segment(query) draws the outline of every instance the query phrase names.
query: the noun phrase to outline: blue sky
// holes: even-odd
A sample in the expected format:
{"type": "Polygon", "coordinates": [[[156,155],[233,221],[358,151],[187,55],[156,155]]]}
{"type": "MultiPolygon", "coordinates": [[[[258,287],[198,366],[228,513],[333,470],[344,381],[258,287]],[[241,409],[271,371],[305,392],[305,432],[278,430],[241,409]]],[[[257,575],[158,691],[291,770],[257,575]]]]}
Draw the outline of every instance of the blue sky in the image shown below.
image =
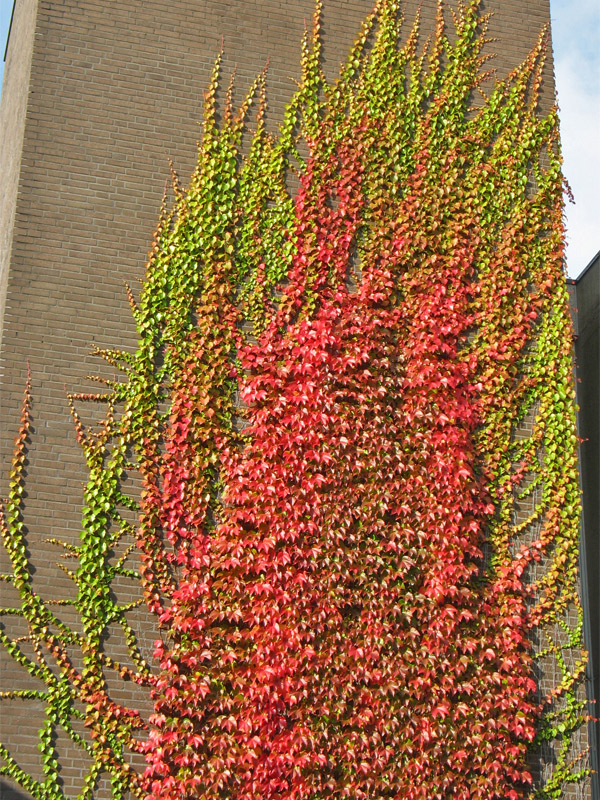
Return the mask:
{"type": "MultiPolygon", "coordinates": [[[[13,0],[0,0],[0,58],[3,59],[4,55],[13,2],[13,0]]],[[[2,60],[0,64],[0,73],[3,73],[4,64],[2,60]]]]}
{"type": "MultiPolygon", "coordinates": [[[[574,194],[576,203],[567,207],[567,264],[569,275],[576,278],[600,248],[600,207],[597,188],[600,183],[600,2],[596,0],[550,0],[552,23],[552,31],[558,99],[561,111],[561,130],[564,159],[564,171],[574,194]]],[[[13,0],[0,0],[0,58],[4,53],[13,0]]],[[[3,62],[0,62],[0,78],[3,71],[3,62]]]]}
{"type": "Polygon", "coordinates": [[[556,81],[560,113],[565,175],[575,196],[575,206],[567,204],[567,265],[570,276],[576,278],[600,248],[600,204],[598,200],[598,185],[600,181],[600,3],[596,0],[550,0],[556,81]]]}

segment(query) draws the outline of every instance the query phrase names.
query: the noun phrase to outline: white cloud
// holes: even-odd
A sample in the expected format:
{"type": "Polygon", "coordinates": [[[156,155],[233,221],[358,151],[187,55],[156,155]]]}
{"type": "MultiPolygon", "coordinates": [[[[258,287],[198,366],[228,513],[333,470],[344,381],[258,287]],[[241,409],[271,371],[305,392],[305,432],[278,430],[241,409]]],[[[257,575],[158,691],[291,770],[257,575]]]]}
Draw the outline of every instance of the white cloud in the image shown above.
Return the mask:
{"type": "Polygon", "coordinates": [[[567,264],[570,277],[577,277],[600,248],[600,207],[597,188],[600,183],[600,56],[598,45],[600,37],[600,4],[595,0],[578,0],[577,4],[569,0],[551,0],[552,36],[555,59],[555,71],[561,123],[561,135],[564,159],[564,172],[575,196],[576,205],[567,204],[567,264]]]}
{"type": "Polygon", "coordinates": [[[600,180],[600,92],[594,91],[586,85],[574,60],[567,57],[556,62],[556,77],[561,124],[561,133],[564,161],[563,170],[575,197],[575,206],[567,203],[567,262],[570,276],[576,277],[600,248],[600,205],[598,201],[598,184],[600,180]]]}
{"type": "Polygon", "coordinates": [[[595,0],[579,0],[575,3],[571,0],[551,0],[552,37],[555,50],[566,55],[569,51],[579,60],[592,60],[596,62],[595,79],[597,83],[599,76],[597,54],[600,31],[600,4],[595,0]]]}

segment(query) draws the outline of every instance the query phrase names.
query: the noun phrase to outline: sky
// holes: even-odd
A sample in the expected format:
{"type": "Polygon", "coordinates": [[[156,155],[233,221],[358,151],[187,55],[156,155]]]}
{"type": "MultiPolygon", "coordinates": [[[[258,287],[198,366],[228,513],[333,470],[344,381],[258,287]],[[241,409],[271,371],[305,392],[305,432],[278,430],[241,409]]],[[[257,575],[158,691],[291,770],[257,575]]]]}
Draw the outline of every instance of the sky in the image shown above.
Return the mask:
{"type": "MultiPolygon", "coordinates": [[[[561,122],[561,132],[564,161],[564,172],[575,198],[575,206],[567,201],[567,269],[570,277],[577,277],[600,249],[600,203],[598,189],[600,180],[600,0],[550,0],[556,81],[561,122]]],[[[0,57],[4,56],[13,0],[0,0],[0,57]]],[[[3,60],[0,64],[0,80],[4,67],[3,60]]]]}
{"type": "Polygon", "coordinates": [[[570,277],[577,277],[600,249],[600,197],[598,191],[600,180],[600,2],[596,0],[550,0],[555,73],[561,124],[561,135],[564,161],[563,170],[574,194],[575,205],[567,204],[567,266],[570,277]]]}

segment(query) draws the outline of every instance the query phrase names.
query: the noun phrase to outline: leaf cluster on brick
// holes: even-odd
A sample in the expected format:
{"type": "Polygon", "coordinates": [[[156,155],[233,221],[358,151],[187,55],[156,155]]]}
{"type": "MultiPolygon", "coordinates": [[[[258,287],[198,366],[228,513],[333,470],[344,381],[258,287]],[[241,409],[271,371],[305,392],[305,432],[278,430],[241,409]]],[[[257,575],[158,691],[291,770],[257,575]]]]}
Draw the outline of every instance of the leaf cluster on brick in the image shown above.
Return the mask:
{"type": "Polygon", "coordinates": [[[47,720],[39,735],[45,780],[33,780],[3,746],[1,770],[38,798],[63,798],[54,735],[60,727],[88,756],[90,765],[79,798],[92,798],[101,775],[109,774],[115,800],[129,795],[150,800],[316,798],[553,798],[588,773],[571,755],[570,740],[585,718],[578,692],[585,665],[577,587],[578,487],[569,318],[563,269],[562,180],[556,108],[541,116],[538,106],[546,49],[545,32],[526,61],[490,90],[484,50],[487,19],[476,0],[458,10],[450,37],[439,5],[435,34],[427,48],[419,45],[419,21],[404,35],[397,0],[378,0],[335,83],[327,84],[320,66],[320,5],[302,46],[302,78],[276,137],[266,131],[265,74],[261,74],[236,112],[231,84],[218,121],[219,58],[205,97],[203,139],[188,190],[173,176],[174,207],[163,206],[139,301],[128,292],[140,339],[137,352],[99,351],[123,376],[100,394],[70,397],[75,427],[89,470],[79,545],[63,544],[74,559],[79,628],[68,627],[32,589],[22,518],[23,469],[30,423],[30,386],[27,390],[2,528],[21,607],[2,610],[25,618],[31,650],[2,632],[3,646],[45,689],[5,693],[44,701],[47,720]],[[119,604],[111,588],[117,578],[139,581],[157,632],[153,664],[143,659],[127,615],[134,604],[119,604]],[[112,697],[114,675],[145,688],[155,707],[150,719],[112,697]],[[528,759],[544,742],[557,742],[557,761],[543,785],[534,786],[528,759]],[[88,432],[74,406],[83,400],[108,404],[101,429],[88,432]],[[122,627],[131,663],[118,663],[106,652],[105,635],[114,623],[122,627]],[[546,695],[536,681],[536,666],[549,659],[559,666],[561,681],[546,695]],[[139,498],[123,489],[131,472],[140,476],[139,498]],[[125,564],[134,549],[140,554],[140,574],[125,564]],[[134,753],[145,755],[147,769],[134,768],[134,753]]]}

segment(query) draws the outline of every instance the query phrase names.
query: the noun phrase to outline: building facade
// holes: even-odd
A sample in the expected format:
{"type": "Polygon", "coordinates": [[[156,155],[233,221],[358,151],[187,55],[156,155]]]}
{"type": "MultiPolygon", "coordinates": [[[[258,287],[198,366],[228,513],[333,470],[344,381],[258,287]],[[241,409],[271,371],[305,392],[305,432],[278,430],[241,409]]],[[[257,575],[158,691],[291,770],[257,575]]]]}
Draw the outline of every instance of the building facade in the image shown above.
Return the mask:
{"type": "Polygon", "coordinates": [[[568,281],[574,327],[578,413],[578,431],[580,438],[580,466],[582,497],[582,529],[581,552],[582,592],[587,627],[586,632],[590,659],[588,671],[588,696],[591,700],[590,712],[595,719],[590,726],[591,764],[596,773],[592,782],[592,796],[595,800],[600,797],[599,778],[600,763],[599,758],[600,724],[599,698],[600,694],[600,592],[597,578],[600,568],[600,419],[599,408],[600,388],[599,384],[600,364],[600,251],[575,280],[568,281]]]}
{"type": "MultiPolygon", "coordinates": [[[[70,579],[55,568],[58,553],[48,539],[75,539],[79,531],[83,459],[73,434],[64,390],[93,390],[86,376],[99,370],[93,347],[134,349],[135,335],[123,282],[140,281],[172,156],[184,183],[194,164],[204,88],[224,38],[224,82],[234,68],[239,97],[268,60],[269,125],[275,129],[299,75],[299,42],[313,11],[313,0],[185,0],[106,3],[102,0],[16,0],[8,45],[0,120],[0,172],[5,190],[0,201],[0,266],[1,494],[5,495],[7,470],[29,364],[32,376],[34,429],[29,456],[27,502],[29,547],[35,556],[34,584],[59,598],[71,592],[70,579]]],[[[549,21],[549,0],[503,0],[491,6],[489,50],[497,53],[494,63],[500,77],[525,57],[549,21]]],[[[373,0],[325,0],[323,26],[325,72],[333,78],[373,0]]],[[[32,732],[42,725],[41,711],[34,702],[11,701],[2,723],[2,735],[25,768],[40,772],[32,732]]],[[[406,19],[411,22],[419,4],[423,14],[423,37],[433,29],[436,0],[406,1],[406,19]]],[[[29,683],[12,661],[2,664],[3,688],[26,688],[29,683]]],[[[76,787],[82,767],[67,754],[62,774],[66,791],[76,787]]],[[[551,60],[547,63],[543,99],[549,107],[554,96],[551,60]]],[[[568,797],[586,798],[587,785],[576,787],[568,797]]]]}

